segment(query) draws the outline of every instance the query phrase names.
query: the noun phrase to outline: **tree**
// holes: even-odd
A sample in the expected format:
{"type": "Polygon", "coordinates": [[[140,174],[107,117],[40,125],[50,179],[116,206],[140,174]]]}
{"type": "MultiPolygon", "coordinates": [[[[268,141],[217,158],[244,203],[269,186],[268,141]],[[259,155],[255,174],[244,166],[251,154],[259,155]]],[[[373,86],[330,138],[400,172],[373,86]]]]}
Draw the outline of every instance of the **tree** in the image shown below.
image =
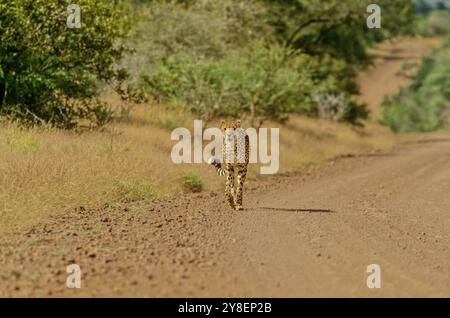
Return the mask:
{"type": "Polygon", "coordinates": [[[358,104],[351,96],[358,92],[355,80],[358,69],[368,64],[371,60],[366,48],[379,41],[407,32],[413,20],[412,5],[409,0],[390,1],[386,0],[378,1],[382,9],[383,22],[381,30],[369,30],[366,23],[368,0],[334,0],[322,1],[300,0],[202,0],[188,6],[160,1],[150,4],[149,15],[143,22],[145,37],[139,38],[139,43],[147,44],[141,54],[148,61],[146,66],[140,69],[142,89],[155,99],[162,100],[173,107],[185,107],[202,119],[210,119],[216,117],[248,117],[256,126],[268,119],[284,122],[292,112],[319,115],[316,96],[338,96],[345,110],[339,118],[354,123],[368,115],[364,106],[358,104]]]}
{"type": "Polygon", "coordinates": [[[415,12],[419,13],[420,14],[426,14],[430,12],[433,8],[424,0],[417,0],[415,4],[415,12]]]}
{"type": "Polygon", "coordinates": [[[368,59],[366,47],[376,42],[402,34],[412,32],[413,22],[413,11],[414,5],[408,0],[401,0],[395,1],[381,0],[376,3],[382,8],[383,27],[379,30],[368,30],[366,23],[366,8],[373,1],[363,0],[338,0],[320,1],[298,0],[264,0],[270,13],[269,20],[277,31],[279,41],[284,42],[286,46],[302,50],[311,55],[325,55],[329,54],[334,57],[356,65],[366,63],[368,59]]]}
{"type": "Polygon", "coordinates": [[[99,86],[103,83],[118,85],[126,78],[126,72],[116,66],[126,49],[117,42],[124,36],[124,16],[116,3],[108,0],[77,0],[82,12],[81,28],[67,28],[67,8],[71,1],[61,0],[0,0],[0,115],[13,117],[25,122],[35,122],[69,128],[76,126],[82,118],[94,124],[103,124],[110,116],[109,109],[96,98],[99,86]]]}

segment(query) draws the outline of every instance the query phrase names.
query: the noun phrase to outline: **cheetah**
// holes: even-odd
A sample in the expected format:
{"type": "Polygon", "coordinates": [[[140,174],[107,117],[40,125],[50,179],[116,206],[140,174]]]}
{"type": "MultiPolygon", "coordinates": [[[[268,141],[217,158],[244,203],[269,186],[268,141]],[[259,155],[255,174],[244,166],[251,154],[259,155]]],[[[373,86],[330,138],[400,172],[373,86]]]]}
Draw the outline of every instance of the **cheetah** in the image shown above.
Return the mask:
{"type": "Polygon", "coordinates": [[[236,120],[234,121],[221,121],[221,128],[223,136],[222,156],[222,160],[214,158],[210,158],[208,163],[214,166],[218,175],[222,176],[226,175],[225,195],[230,207],[236,210],[243,210],[242,201],[243,203],[243,187],[247,173],[247,168],[249,161],[249,137],[243,128],[241,128],[241,120],[236,120]],[[237,170],[237,187],[235,184],[235,170],[237,170]]]}

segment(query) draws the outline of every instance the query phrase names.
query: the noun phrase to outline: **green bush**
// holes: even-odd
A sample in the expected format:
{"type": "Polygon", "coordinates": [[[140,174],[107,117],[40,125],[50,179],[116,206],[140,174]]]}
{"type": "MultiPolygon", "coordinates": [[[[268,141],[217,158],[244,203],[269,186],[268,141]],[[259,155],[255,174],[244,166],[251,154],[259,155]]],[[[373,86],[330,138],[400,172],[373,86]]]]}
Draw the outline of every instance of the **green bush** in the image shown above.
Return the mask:
{"type": "Polygon", "coordinates": [[[196,173],[192,172],[187,172],[182,175],[181,179],[183,187],[185,190],[196,193],[202,191],[204,186],[203,180],[202,180],[201,176],[196,173]]]}
{"type": "Polygon", "coordinates": [[[30,122],[68,128],[75,127],[82,119],[90,125],[100,125],[111,119],[111,113],[105,104],[96,99],[99,87],[105,82],[115,86],[121,83],[126,77],[126,71],[116,68],[116,63],[121,59],[124,49],[117,41],[124,36],[124,16],[118,5],[111,1],[103,0],[80,0],[76,2],[80,7],[82,15],[82,28],[67,28],[67,7],[73,1],[65,0],[0,0],[0,115],[13,117],[23,122],[30,122]]]}
{"type": "Polygon", "coordinates": [[[141,181],[137,182],[135,181],[131,182],[125,181],[119,181],[116,185],[116,189],[118,196],[127,200],[131,201],[135,201],[147,199],[152,199],[158,196],[159,194],[154,185],[150,183],[145,181],[141,181]]]}
{"type": "Polygon", "coordinates": [[[442,48],[438,49],[430,56],[425,58],[422,63],[414,82],[409,88],[403,90],[398,95],[386,100],[384,104],[384,110],[381,122],[387,125],[395,132],[430,131],[448,127],[450,116],[450,37],[442,48]]]}
{"type": "Polygon", "coordinates": [[[144,59],[148,67],[158,66],[158,58],[166,58],[180,53],[198,57],[223,57],[231,51],[238,51],[249,43],[261,38],[270,38],[271,31],[264,18],[265,7],[257,1],[225,0],[221,1],[209,0],[192,0],[188,5],[184,4],[180,5],[178,1],[153,1],[137,7],[135,11],[136,23],[133,29],[129,42],[136,50],[136,54],[132,58],[144,59]]]}
{"type": "Polygon", "coordinates": [[[11,151],[17,151],[17,150],[21,152],[26,153],[34,151],[38,149],[38,142],[35,134],[35,130],[31,129],[22,129],[14,125],[7,129],[5,136],[6,138],[6,142],[9,147],[11,151]]]}
{"type": "Polygon", "coordinates": [[[162,69],[157,73],[143,76],[143,88],[154,97],[163,100],[176,107],[185,107],[201,118],[208,120],[214,117],[249,117],[252,122],[260,124],[267,119],[281,121],[285,119],[286,114],[307,109],[304,96],[312,89],[312,80],[308,71],[308,57],[303,55],[290,58],[290,64],[286,63],[286,56],[291,52],[284,48],[274,45],[268,47],[259,44],[245,54],[229,56],[219,60],[211,58],[197,59],[187,56],[177,56],[161,61],[162,69]]]}
{"type": "Polygon", "coordinates": [[[243,0],[194,0],[190,1],[154,1],[138,7],[139,22],[130,41],[137,52],[128,58],[126,63],[143,91],[153,98],[164,101],[169,107],[189,110],[204,121],[216,117],[247,117],[256,127],[268,119],[284,122],[290,113],[303,113],[314,116],[319,114],[318,105],[313,99],[319,94],[343,95],[345,99],[346,111],[341,120],[354,123],[368,115],[365,106],[356,103],[354,97],[358,90],[355,81],[357,71],[371,60],[366,49],[378,41],[411,31],[413,4],[408,0],[391,1],[382,0],[380,4],[383,8],[383,29],[367,32],[366,19],[366,10],[369,0],[334,0],[325,2],[304,0],[291,1],[279,0],[269,1],[243,0]]]}
{"type": "Polygon", "coordinates": [[[105,83],[111,85],[124,98],[137,97],[127,85],[138,84],[151,97],[164,100],[172,107],[187,109],[206,120],[216,117],[248,117],[255,126],[267,119],[284,121],[290,113],[300,112],[312,115],[318,115],[317,103],[312,100],[318,94],[344,95],[350,110],[343,119],[354,123],[365,114],[364,106],[355,104],[352,97],[357,91],[355,80],[357,69],[370,61],[366,48],[381,40],[408,32],[412,21],[412,5],[410,0],[379,0],[383,10],[383,29],[367,31],[365,24],[366,10],[369,0],[292,1],[280,0],[172,0],[136,0],[132,1],[80,0],[76,2],[82,10],[82,29],[67,29],[66,24],[68,0],[0,0],[0,115],[13,117],[25,122],[35,122],[60,127],[74,127],[80,124],[101,125],[112,119],[112,113],[106,105],[98,100],[98,91],[105,83]],[[123,42],[134,48],[134,53],[126,52],[123,42]],[[122,41],[129,29],[132,37],[122,41]],[[132,18],[125,12],[124,8],[133,12],[132,18]],[[133,77],[127,79],[128,71],[133,77]]]}
{"type": "Polygon", "coordinates": [[[450,10],[433,10],[428,15],[419,17],[418,22],[417,29],[417,33],[424,36],[442,36],[448,34],[450,31],[450,10]]]}

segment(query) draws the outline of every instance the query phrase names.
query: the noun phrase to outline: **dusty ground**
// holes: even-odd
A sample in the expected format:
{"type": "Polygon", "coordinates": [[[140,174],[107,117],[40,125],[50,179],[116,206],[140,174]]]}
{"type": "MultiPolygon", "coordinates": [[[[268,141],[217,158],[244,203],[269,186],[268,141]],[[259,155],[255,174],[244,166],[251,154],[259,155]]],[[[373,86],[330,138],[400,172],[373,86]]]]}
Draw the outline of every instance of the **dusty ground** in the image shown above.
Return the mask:
{"type": "Polygon", "coordinates": [[[79,210],[35,227],[23,234],[2,238],[1,296],[15,295],[160,296],[444,296],[450,296],[450,216],[450,198],[447,190],[450,186],[450,135],[431,135],[406,140],[393,152],[337,159],[295,175],[286,176],[248,185],[246,211],[237,213],[228,209],[221,195],[214,193],[183,197],[172,201],[120,206],[106,206],[100,209],[87,211],[79,210]],[[65,287],[65,265],[78,263],[82,271],[82,289],[70,290],[65,287]],[[370,291],[366,286],[366,267],[374,262],[382,268],[382,289],[370,291]]]}
{"type": "Polygon", "coordinates": [[[364,156],[338,158],[298,173],[259,180],[251,180],[246,184],[245,211],[235,212],[228,209],[221,191],[183,196],[169,201],[139,202],[108,205],[93,210],[80,208],[64,215],[56,216],[29,228],[26,232],[20,231],[0,237],[0,296],[289,296],[450,296],[450,216],[450,198],[447,190],[450,185],[450,134],[430,134],[404,137],[392,152],[371,154],[364,156]],[[66,265],[77,263],[82,270],[82,289],[66,288],[66,265]],[[369,264],[381,265],[382,289],[368,289],[366,285],[366,269],[369,264]]]}

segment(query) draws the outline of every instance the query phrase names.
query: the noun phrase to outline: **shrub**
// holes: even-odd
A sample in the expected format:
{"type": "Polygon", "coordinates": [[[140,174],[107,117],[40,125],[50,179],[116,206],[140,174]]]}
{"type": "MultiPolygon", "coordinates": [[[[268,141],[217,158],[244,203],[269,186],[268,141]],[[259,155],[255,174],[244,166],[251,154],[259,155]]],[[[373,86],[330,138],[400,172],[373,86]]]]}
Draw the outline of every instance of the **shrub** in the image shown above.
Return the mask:
{"type": "Polygon", "coordinates": [[[35,130],[26,130],[19,127],[13,125],[7,132],[5,136],[6,138],[6,142],[10,149],[13,151],[17,150],[24,153],[30,152],[34,151],[38,149],[38,143],[35,134],[35,130]]]}
{"type": "Polygon", "coordinates": [[[30,122],[68,128],[75,127],[82,119],[92,125],[100,125],[111,119],[111,113],[105,104],[96,99],[98,89],[102,83],[118,85],[126,78],[126,71],[114,67],[124,53],[124,47],[118,44],[118,40],[124,36],[123,15],[114,2],[103,0],[77,0],[82,12],[82,28],[69,29],[66,24],[67,16],[66,10],[71,1],[46,0],[17,0],[12,2],[8,0],[0,0],[0,115],[14,117],[23,122],[30,122]]]}
{"type": "Polygon", "coordinates": [[[204,186],[203,183],[201,176],[193,172],[188,172],[183,174],[181,179],[182,183],[183,186],[185,190],[196,193],[202,191],[204,186]]]}
{"type": "Polygon", "coordinates": [[[155,188],[151,183],[143,181],[137,182],[121,181],[116,184],[116,190],[119,196],[129,201],[136,201],[146,199],[152,199],[154,198],[159,194],[155,188]]]}
{"type": "Polygon", "coordinates": [[[162,101],[170,107],[188,110],[205,121],[215,117],[248,117],[253,127],[260,125],[266,120],[285,121],[290,113],[318,114],[317,105],[312,99],[318,94],[344,95],[348,108],[341,120],[355,123],[368,115],[364,106],[356,103],[353,97],[357,92],[355,80],[358,69],[364,66],[371,60],[366,48],[379,41],[411,31],[413,5],[410,0],[389,1],[382,0],[380,4],[383,9],[383,29],[367,32],[366,19],[369,0],[359,1],[353,0],[318,2],[303,0],[292,1],[222,0],[188,0],[184,1],[153,1],[139,8],[140,22],[132,37],[132,43],[137,53],[126,60],[138,80],[141,89],[153,98],[162,101]]]}
{"type": "Polygon", "coordinates": [[[420,35],[427,36],[442,36],[448,34],[450,31],[450,11],[440,10],[435,10],[424,17],[420,17],[418,22],[417,31],[420,35]]]}
{"type": "Polygon", "coordinates": [[[437,50],[430,56],[424,59],[413,84],[407,89],[402,90],[398,95],[384,101],[384,110],[381,122],[387,125],[395,132],[426,131],[433,131],[448,125],[450,116],[449,112],[450,108],[450,37],[445,46],[437,50]]]}
{"type": "Polygon", "coordinates": [[[154,1],[138,7],[135,14],[138,21],[133,29],[130,43],[136,50],[136,54],[131,58],[143,59],[149,68],[158,65],[158,58],[166,58],[173,55],[182,54],[187,54],[198,57],[213,57],[218,58],[223,57],[231,51],[238,50],[257,39],[270,37],[270,30],[263,18],[264,6],[256,1],[224,0],[220,1],[210,0],[192,1],[188,4],[179,5],[179,1],[154,1]]]}
{"type": "Polygon", "coordinates": [[[266,119],[281,121],[285,120],[288,113],[307,111],[309,106],[306,97],[312,86],[312,80],[308,71],[308,57],[303,55],[289,57],[289,64],[286,59],[292,51],[276,45],[268,46],[260,43],[247,51],[245,55],[241,56],[234,55],[218,60],[212,58],[198,59],[186,56],[175,56],[162,61],[163,68],[159,72],[152,75],[144,75],[142,84],[144,89],[155,98],[166,101],[174,107],[185,107],[199,117],[208,120],[214,117],[249,117],[253,124],[259,125],[266,119]]]}

